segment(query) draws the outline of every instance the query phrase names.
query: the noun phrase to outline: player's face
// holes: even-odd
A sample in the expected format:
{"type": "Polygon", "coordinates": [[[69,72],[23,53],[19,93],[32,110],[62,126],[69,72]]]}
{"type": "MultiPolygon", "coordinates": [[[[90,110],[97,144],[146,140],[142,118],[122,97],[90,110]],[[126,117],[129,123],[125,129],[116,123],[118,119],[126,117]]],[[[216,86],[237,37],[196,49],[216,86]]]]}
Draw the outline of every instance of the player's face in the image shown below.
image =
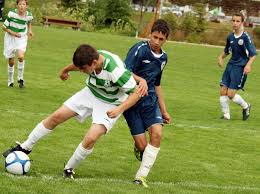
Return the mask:
{"type": "Polygon", "coordinates": [[[23,1],[19,1],[18,5],[17,3],[18,11],[20,14],[24,14],[26,12],[27,6],[26,1],[22,0],[23,1]]]}
{"type": "Polygon", "coordinates": [[[233,30],[235,30],[236,31],[241,29],[243,25],[242,18],[239,16],[233,16],[232,19],[232,24],[233,30]]]}
{"type": "Polygon", "coordinates": [[[161,49],[161,48],[166,41],[166,37],[163,33],[162,35],[162,32],[154,31],[156,32],[153,32],[151,33],[150,42],[151,49],[155,52],[160,53],[161,49]]]}

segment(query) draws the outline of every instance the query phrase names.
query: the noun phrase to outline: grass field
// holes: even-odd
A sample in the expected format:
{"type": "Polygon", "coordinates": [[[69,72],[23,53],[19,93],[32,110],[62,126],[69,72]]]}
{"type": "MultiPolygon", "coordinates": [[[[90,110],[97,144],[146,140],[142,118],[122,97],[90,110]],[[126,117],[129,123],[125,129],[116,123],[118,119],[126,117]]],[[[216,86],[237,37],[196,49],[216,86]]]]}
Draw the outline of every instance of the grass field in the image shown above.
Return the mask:
{"type": "MultiPolygon", "coordinates": [[[[30,155],[32,162],[31,170],[29,176],[13,176],[5,172],[3,156],[0,168],[0,193],[107,193],[112,194],[127,193],[158,193],[162,194],[173,193],[242,193],[260,193],[260,91],[260,76],[259,57],[255,63],[253,70],[249,77],[245,92],[241,92],[242,96],[252,104],[252,114],[247,122],[241,120],[241,111],[238,106],[231,104],[232,119],[230,121],[220,120],[219,95],[219,80],[223,70],[218,68],[216,64],[217,55],[221,52],[221,48],[217,48],[173,43],[166,43],[165,48],[169,56],[169,62],[166,67],[162,82],[168,109],[173,119],[173,124],[165,126],[160,154],[148,178],[150,187],[147,189],[131,184],[139,164],[133,154],[133,143],[124,119],[120,119],[109,134],[99,140],[91,156],[76,169],[76,179],[72,181],[62,179],[63,165],[69,158],[90,125],[89,120],[84,125],[72,120],[56,128],[55,132],[38,143],[30,155]]],[[[35,37],[29,44],[26,60],[25,76],[26,88],[21,90],[16,84],[14,88],[7,88],[7,65],[4,58],[0,57],[0,150],[2,151],[14,144],[15,140],[23,141],[38,122],[56,109],[69,97],[77,91],[84,87],[85,75],[75,72],[71,74],[70,80],[63,82],[59,80],[58,75],[61,68],[71,62],[72,54],[76,47],[81,43],[89,43],[98,48],[106,49],[119,54],[123,58],[131,45],[138,40],[125,37],[49,28],[34,27],[35,37]]],[[[1,38],[0,51],[3,46],[3,39],[1,38]]]]}

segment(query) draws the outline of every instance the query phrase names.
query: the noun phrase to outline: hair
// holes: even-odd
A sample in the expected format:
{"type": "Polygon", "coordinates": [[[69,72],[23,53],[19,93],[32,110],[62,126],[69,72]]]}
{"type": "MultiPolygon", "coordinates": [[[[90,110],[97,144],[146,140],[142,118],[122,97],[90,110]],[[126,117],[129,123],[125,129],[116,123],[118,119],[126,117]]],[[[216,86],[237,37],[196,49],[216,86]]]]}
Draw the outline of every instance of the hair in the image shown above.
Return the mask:
{"type": "Polygon", "coordinates": [[[166,38],[168,38],[170,31],[169,27],[166,21],[162,19],[158,19],[157,22],[156,20],[152,27],[151,32],[152,33],[157,31],[160,32],[166,36],[166,38]]]}
{"type": "Polygon", "coordinates": [[[99,56],[99,54],[95,48],[87,44],[83,44],[79,46],[74,53],[73,58],[73,64],[78,67],[81,67],[87,64],[87,65],[91,66],[91,65],[94,60],[98,60],[99,56]]]}
{"type": "Polygon", "coordinates": [[[26,5],[28,5],[28,1],[26,0],[16,0],[16,2],[17,6],[20,1],[25,1],[26,3],[26,5]]]}
{"type": "Polygon", "coordinates": [[[244,22],[245,18],[245,16],[241,13],[236,13],[232,15],[235,16],[241,17],[241,21],[244,22]]]}

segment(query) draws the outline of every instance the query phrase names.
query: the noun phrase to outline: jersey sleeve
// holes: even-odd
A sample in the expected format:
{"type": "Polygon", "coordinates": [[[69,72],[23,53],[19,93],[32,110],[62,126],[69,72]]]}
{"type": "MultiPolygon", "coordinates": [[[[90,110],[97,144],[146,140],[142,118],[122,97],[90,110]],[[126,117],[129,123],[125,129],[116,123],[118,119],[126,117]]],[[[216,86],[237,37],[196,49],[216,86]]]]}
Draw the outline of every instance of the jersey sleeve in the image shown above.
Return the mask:
{"type": "Polygon", "coordinates": [[[10,12],[8,12],[8,14],[3,24],[4,27],[7,28],[8,28],[8,27],[10,24],[10,12]]]}
{"type": "Polygon", "coordinates": [[[135,89],[136,85],[136,82],[133,77],[130,71],[125,68],[121,65],[117,65],[111,74],[111,80],[115,85],[119,86],[121,90],[128,94],[132,93],[135,89]]]}
{"type": "Polygon", "coordinates": [[[229,39],[230,35],[229,35],[226,40],[226,44],[224,50],[225,54],[228,55],[230,54],[231,47],[230,46],[230,40],[229,39]]]}
{"type": "Polygon", "coordinates": [[[249,57],[252,57],[257,55],[256,49],[250,37],[248,36],[250,35],[246,35],[244,40],[245,42],[245,46],[248,52],[249,57]]]}
{"type": "Polygon", "coordinates": [[[137,64],[141,64],[142,60],[141,50],[140,47],[139,48],[137,44],[135,45],[129,50],[125,60],[126,67],[130,72],[134,72],[135,70],[135,68],[137,64]]]}

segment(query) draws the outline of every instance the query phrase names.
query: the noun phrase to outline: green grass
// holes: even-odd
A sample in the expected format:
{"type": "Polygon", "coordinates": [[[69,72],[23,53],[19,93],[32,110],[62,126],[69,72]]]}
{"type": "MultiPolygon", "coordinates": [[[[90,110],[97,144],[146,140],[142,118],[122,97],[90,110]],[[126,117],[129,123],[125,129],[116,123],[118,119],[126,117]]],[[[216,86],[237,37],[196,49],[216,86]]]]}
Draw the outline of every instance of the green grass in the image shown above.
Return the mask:
{"type": "MultiPolygon", "coordinates": [[[[5,172],[2,164],[0,168],[0,193],[115,193],[158,193],[162,194],[171,193],[260,193],[260,169],[259,165],[260,131],[259,125],[260,115],[260,83],[259,76],[260,72],[259,59],[255,62],[253,70],[249,77],[246,87],[246,91],[239,93],[252,104],[252,114],[248,121],[243,122],[240,108],[231,103],[232,120],[228,121],[220,120],[219,95],[219,81],[223,70],[219,69],[216,64],[216,59],[221,50],[220,48],[206,47],[172,43],[167,43],[164,48],[170,57],[162,79],[162,84],[168,109],[173,119],[173,124],[164,127],[164,133],[160,153],[154,166],[148,178],[150,187],[146,189],[133,185],[132,181],[140,163],[133,157],[133,143],[126,124],[123,118],[120,119],[109,134],[98,141],[91,156],[83,162],[76,170],[77,175],[75,181],[65,180],[62,177],[63,164],[68,160],[90,125],[90,120],[81,125],[73,119],[56,128],[54,133],[45,138],[36,145],[30,156],[32,163],[30,174],[26,176],[13,176],[5,172]]],[[[81,32],[50,28],[34,27],[35,35],[34,39],[30,41],[26,57],[26,66],[25,70],[26,88],[21,90],[16,86],[12,88],[7,88],[7,64],[3,57],[0,58],[0,131],[1,135],[0,150],[5,150],[17,140],[23,141],[37,123],[54,111],[70,96],[84,87],[85,75],[75,72],[71,74],[70,80],[63,82],[59,80],[58,76],[60,69],[71,62],[73,52],[80,43],[89,43],[98,48],[106,49],[119,54],[123,59],[129,47],[138,40],[136,39],[113,35],[81,32]]]]}

